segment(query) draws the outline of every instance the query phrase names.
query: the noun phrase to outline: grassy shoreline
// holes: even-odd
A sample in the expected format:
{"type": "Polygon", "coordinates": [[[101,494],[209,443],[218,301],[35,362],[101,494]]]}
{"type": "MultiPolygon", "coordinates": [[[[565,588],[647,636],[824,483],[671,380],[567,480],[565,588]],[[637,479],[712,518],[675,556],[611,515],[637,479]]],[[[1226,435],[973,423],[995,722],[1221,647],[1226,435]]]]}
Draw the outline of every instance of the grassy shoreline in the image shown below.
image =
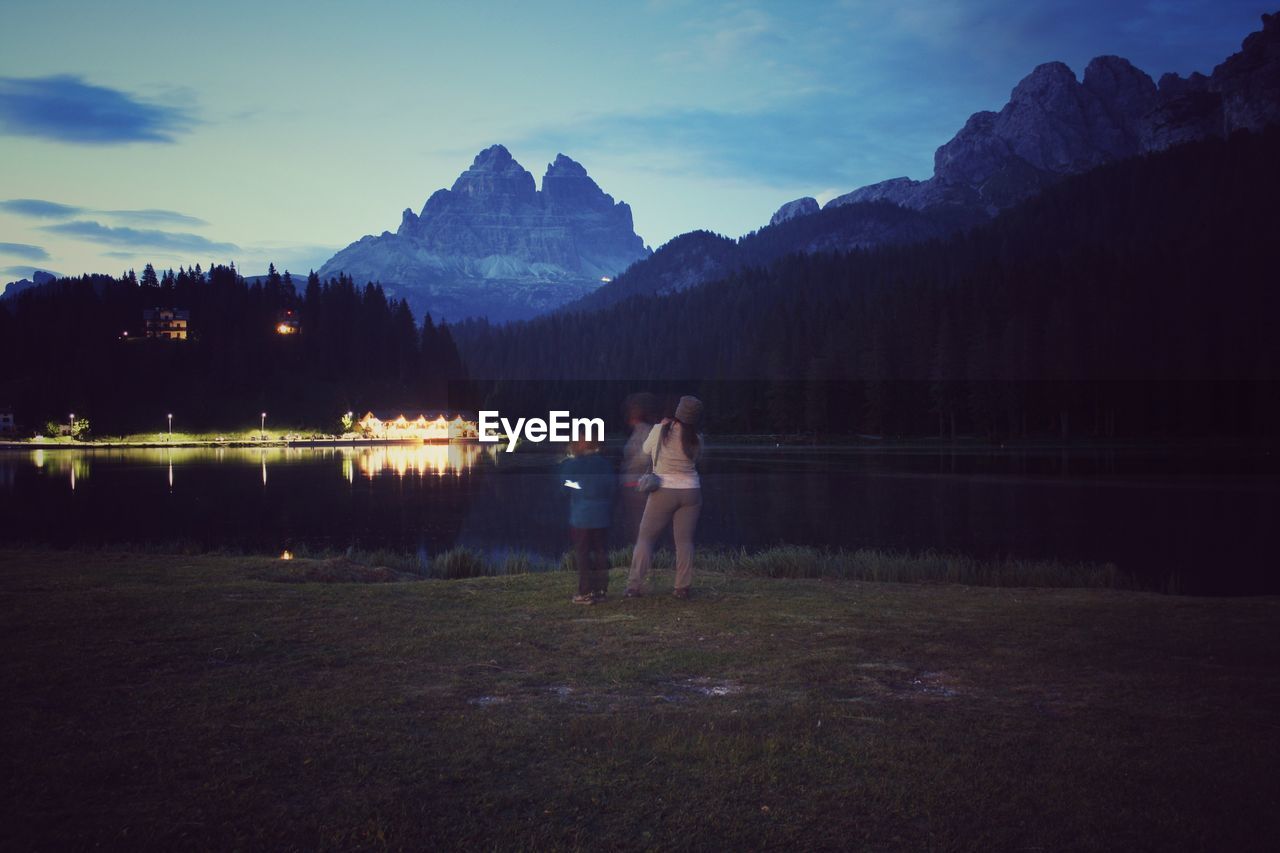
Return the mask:
{"type": "MultiPolygon", "coordinates": [[[[797,849],[1266,848],[1280,839],[1277,707],[1280,697],[1279,599],[1200,599],[1098,589],[1038,589],[771,578],[702,571],[688,603],[661,594],[586,608],[568,605],[572,575],[547,572],[437,582],[327,583],[281,576],[323,562],[236,556],[0,549],[2,772],[10,816],[0,829],[6,847],[509,849],[665,849],[793,847],[797,849]]],[[[671,584],[660,571],[654,593],[671,584]]]]}
{"type": "MultiPolygon", "coordinates": [[[[994,558],[984,559],[962,554],[928,550],[912,552],[872,548],[846,549],[791,545],[779,545],[759,550],[702,548],[696,553],[696,571],[715,575],[789,579],[818,579],[888,583],[954,584],[978,586],[1122,589],[1177,593],[1180,587],[1176,576],[1155,588],[1110,563],[1038,559],[994,558]]],[[[273,567],[274,579],[289,581],[452,580],[577,571],[569,551],[556,558],[521,550],[497,550],[489,552],[461,545],[432,555],[387,549],[309,549],[305,544],[287,549],[287,561],[281,555],[233,549],[209,549],[194,543],[170,542],[106,545],[96,549],[72,545],[64,549],[37,543],[10,542],[10,548],[109,554],[141,554],[265,560],[273,567]]],[[[613,570],[630,566],[632,548],[624,547],[609,551],[608,560],[613,570]]],[[[653,565],[660,570],[674,569],[674,554],[666,548],[654,553],[653,565]]]]}

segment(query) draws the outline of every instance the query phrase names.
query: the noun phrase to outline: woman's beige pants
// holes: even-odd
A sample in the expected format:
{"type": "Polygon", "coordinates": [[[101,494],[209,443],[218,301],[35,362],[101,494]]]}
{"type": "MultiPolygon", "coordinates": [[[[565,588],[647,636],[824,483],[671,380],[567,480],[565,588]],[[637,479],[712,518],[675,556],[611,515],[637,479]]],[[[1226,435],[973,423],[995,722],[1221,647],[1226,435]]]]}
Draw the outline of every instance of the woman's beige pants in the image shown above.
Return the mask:
{"type": "Polygon", "coordinates": [[[692,584],[694,546],[693,539],[701,508],[701,489],[682,489],[660,488],[648,495],[633,554],[627,589],[640,591],[646,582],[651,567],[653,548],[658,536],[668,523],[672,523],[676,552],[675,589],[686,589],[692,584]]]}

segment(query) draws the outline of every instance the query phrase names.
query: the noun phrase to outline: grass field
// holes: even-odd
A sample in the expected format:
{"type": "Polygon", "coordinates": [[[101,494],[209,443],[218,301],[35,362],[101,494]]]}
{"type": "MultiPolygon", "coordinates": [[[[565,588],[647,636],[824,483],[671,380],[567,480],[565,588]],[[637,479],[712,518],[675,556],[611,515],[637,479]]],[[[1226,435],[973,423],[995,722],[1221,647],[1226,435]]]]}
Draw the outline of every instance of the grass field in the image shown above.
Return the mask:
{"type": "Polygon", "coordinates": [[[45,550],[0,550],[0,630],[3,634],[0,764],[5,808],[0,845],[5,848],[477,849],[1069,849],[1273,848],[1280,837],[1280,599],[1194,599],[1109,589],[1035,589],[757,577],[733,572],[701,573],[689,602],[663,595],[671,576],[659,574],[651,597],[573,608],[571,574],[561,572],[437,581],[330,561],[45,550]]]}

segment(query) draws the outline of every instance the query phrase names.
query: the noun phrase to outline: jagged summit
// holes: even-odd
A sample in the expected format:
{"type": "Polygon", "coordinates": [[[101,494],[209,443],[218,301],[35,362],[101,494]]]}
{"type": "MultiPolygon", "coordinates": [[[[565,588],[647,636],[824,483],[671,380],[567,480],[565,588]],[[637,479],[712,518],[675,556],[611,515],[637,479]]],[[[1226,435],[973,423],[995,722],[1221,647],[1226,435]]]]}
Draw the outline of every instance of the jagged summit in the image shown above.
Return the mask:
{"type": "Polygon", "coordinates": [[[793,218],[816,212],[820,209],[818,202],[813,197],[804,197],[782,205],[771,217],[770,224],[775,225],[793,218]]]}
{"type": "Polygon", "coordinates": [[[548,165],[544,177],[553,175],[557,176],[568,175],[587,177],[586,169],[580,164],[562,153],[558,153],[554,162],[548,165]]]}
{"type": "Polygon", "coordinates": [[[319,270],[322,277],[344,272],[358,280],[378,281],[419,309],[454,316],[486,316],[496,320],[531,316],[582,295],[649,253],[640,237],[634,233],[630,207],[603,192],[581,164],[561,153],[548,165],[539,188],[534,178],[501,144],[482,149],[449,188],[434,191],[417,214],[405,208],[397,232],[365,237],[335,255],[319,270]]]}
{"type": "Polygon", "coordinates": [[[1157,86],[1150,76],[1122,57],[1107,55],[1091,59],[1080,78],[1061,61],[1038,65],[1013,88],[1008,102],[998,111],[975,112],[955,136],[936,150],[933,176],[923,181],[902,177],[866,186],[831,200],[827,207],[873,201],[888,201],[912,209],[957,208],[988,216],[1019,202],[1063,176],[1078,173],[1115,160],[1200,139],[1226,136],[1239,129],[1256,130],[1280,122],[1280,14],[1262,16],[1263,27],[1243,40],[1242,49],[1214,69],[1212,74],[1164,75],[1157,86]]]}
{"type": "Polygon", "coordinates": [[[809,196],[778,207],[767,227],[732,244],[675,238],[645,262],[572,307],[599,308],[641,293],[666,293],[693,287],[738,268],[766,263],[786,254],[852,250],[920,242],[978,224],[1064,178],[1113,161],[1191,141],[1223,137],[1241,129],[1258,130],[1280,123],[1280,16],[1263,15],[1263,29],[1245,38],[1242,49],[1214,69],[1212,75],[1165,75],[1158,84],[1122,56],[1098,56],[1087,64],[1080,78],[1062,62],[1042,63],[1017,83],[1001,110],[974,112],[955,135],[935,151],[933,175],[922,181],[900,176],[865,186],[830,200],[823,209],[809,196]]]}

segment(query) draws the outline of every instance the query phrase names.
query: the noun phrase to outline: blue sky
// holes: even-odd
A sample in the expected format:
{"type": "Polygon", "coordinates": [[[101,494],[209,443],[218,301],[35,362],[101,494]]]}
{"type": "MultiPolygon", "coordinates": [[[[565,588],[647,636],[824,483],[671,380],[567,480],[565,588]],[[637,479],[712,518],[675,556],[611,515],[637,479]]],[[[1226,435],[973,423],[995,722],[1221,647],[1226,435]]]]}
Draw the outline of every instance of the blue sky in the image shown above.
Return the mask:
{"type": "Polygon", "coordinates": [[[735,236],[760,226],[785,201],[807,194],[823,199],[887,177],[930,175],[933,151],[979,109],[999,109],[1018,80],[1039,63],[1060,59],[1079,73],[1092,56],[1119,53],[1150,73],[1209,71],[1255,29],[1268,4],[1233,0],[1034,0],[770,2],[440,2],[377,0],[361,3],[226,0],[218,4],[146,0],[6,0],[0,12],[0,273],[14,278],[35,265],[65,273],[234,260],[245,272],[260,272],[269,260],[302,273],[361,235],[395,229],[403,208],[419,209],[433,190],[449,185],[479,149],[500,141],[537,178],[559,151],[583,163],[604,190],[632,205],[638,234],[655,247],[685,230],[707,228],[735,236]]]}

